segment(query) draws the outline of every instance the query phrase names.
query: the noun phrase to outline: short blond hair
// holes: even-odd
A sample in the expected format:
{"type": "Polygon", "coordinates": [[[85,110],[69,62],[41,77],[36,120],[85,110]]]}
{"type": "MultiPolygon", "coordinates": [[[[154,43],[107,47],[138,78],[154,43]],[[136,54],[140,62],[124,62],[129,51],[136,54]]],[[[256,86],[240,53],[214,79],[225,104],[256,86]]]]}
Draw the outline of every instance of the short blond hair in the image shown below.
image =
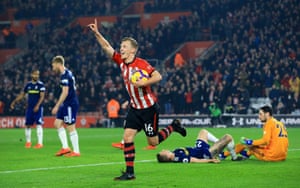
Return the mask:
{"type": "Polygon", "coordinates": [[[63,65],[64,65],[65,61],[63,56],[59,55],[57,56],[56,56],[52,59],[52,63],[59,63],[63,65]]]}
{"type": "Polygon", "coordinates": [[[137,50],[138,50],[138,46],[139,48],[138,43],[134,38],[130,37],[125,37],[121,40],[121,42],[128,41],[129,41],[132,46],[133,47],[137,50]]]}

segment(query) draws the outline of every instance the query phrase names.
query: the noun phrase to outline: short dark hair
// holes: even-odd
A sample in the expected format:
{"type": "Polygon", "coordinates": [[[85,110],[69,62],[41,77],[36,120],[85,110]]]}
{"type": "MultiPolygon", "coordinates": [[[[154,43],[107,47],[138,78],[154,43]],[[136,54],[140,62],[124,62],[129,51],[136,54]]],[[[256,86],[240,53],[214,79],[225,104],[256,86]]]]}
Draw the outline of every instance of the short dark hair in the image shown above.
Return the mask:
{"type": "Polygon", "coordinates": [[[266,105],[260,108],[260,110],[261,110],[265,113],[269,113],[271,117],[273,115],[272,110],[272,108],[270,106],[266,105]]]}
{"type": "Polygon", "coordinates": [[[158,162],[171,162],[169,158],[167,156],[163,155],[160,155],[159,153],[156,155],[158,162]]]}
{"type": "Polygon", "coordinates": [[[33,69],[31,72],[31,74],[37,73],[40,74],[40,71],[37,69],[33,69]]]}

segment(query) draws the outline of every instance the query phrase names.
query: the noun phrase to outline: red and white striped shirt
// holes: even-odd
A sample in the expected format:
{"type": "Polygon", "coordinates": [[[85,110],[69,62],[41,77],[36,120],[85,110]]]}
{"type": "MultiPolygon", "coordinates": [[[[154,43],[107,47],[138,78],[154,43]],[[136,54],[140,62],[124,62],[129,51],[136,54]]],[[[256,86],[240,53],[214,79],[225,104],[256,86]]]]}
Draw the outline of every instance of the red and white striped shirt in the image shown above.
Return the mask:
{"type": "Polygon", "coordinates": [[[157,100],[153,92],[152,91],[150,86],[136,88],[130,81],[130,77],[131,79],[132,74],[138,70],[145,70],[148,74],[149,75],[156,69],[150,65],[146,60],[136,57],[135,58],[132,62],[128,64],[124,63],[122,59],[121,60],[121,56],[118,52],[114,52],[112,59],[118,64],[121,69],[121,73],[128,93],[130,97],[130,102],[132,107],[136,109],[145,109],[150,107],[154,105],[154,104],[157,100]]]}

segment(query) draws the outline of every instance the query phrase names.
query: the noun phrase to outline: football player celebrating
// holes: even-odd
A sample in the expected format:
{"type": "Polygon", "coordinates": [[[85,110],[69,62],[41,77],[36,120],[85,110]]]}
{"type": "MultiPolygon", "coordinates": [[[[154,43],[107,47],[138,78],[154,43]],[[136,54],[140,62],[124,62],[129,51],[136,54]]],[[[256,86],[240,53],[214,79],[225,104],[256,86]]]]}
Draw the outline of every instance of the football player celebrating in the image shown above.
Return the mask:
{"type": "Polygon", "coordinates": [[[122,76],[128,93],[130,97],[130,107],[126,117],[126,120],[124,126],[124,132],[123,136],[124,142],[124,149],[123,151],[126,164],[126,171],[120,176],[113,179],[118,180],[131,180],[135,179],[134,170],[135,150],[134,139],[137,133],[142,130],[144,131],[147,137],[148,144],[153,146],[157,145],[167,139],[173,131],[179,132],[182,136],[186,136],[186,129],[181,124],[179,120],[175,119],[170,125],[159,131],[158,121],[159,117],[159,108],[156,97],[152,91],[150,86],[161,81],[162,77],[160,73],[145,60],[136,56],[138,48],[138,44],[136,40],[130,37],[126,37],[121,40],[120,48],[120,52],[115,51],[108,41],[103,36],[98,29],[97,20],[95,19],[94,23],[89,24],[88,26],[94,34],[98,42],[107,55],[120,67],[122,76]],[[150,77],[147,79],[141,79],[135,82],[131,82],[131,77],[138,70],[145,70],[150,77]]]}

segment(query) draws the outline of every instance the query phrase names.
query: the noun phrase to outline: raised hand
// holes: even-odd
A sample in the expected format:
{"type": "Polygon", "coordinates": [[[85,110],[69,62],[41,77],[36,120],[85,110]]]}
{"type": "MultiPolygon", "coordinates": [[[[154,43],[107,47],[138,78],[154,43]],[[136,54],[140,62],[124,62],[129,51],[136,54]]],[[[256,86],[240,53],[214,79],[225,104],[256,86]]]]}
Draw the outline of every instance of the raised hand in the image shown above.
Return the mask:
{"type": "Polygon", "coordinates": [[[95,33],[99,32],[98,28],[97,19],[96,20],[95,18],[94,23],[89,24],[88,27],[95,33]]]}

